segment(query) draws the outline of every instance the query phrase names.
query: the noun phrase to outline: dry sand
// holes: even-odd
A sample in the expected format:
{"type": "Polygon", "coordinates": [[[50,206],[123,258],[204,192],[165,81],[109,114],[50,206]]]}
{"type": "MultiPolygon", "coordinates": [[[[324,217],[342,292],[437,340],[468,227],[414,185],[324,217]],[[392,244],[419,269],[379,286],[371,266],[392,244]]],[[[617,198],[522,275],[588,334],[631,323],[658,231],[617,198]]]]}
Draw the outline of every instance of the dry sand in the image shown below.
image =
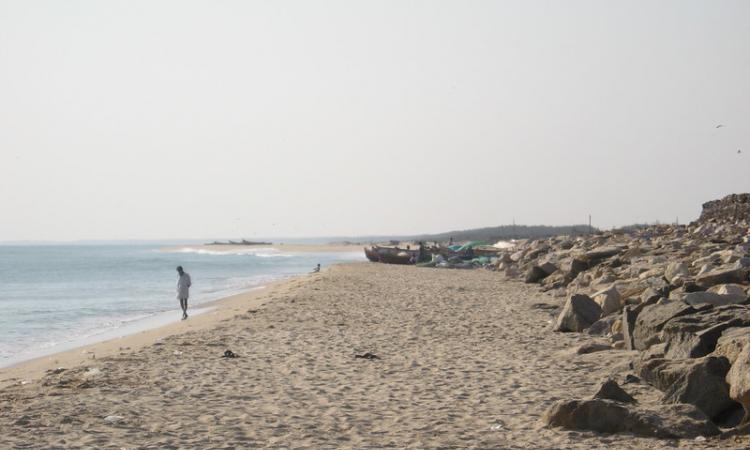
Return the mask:
{"type": "Polygon", "coordinates": [[[568,349],[589,339],[582,335],[552,333],[548,326],[553,314],[537,304],[560,304],[531,287],[503,279],[495,272],[428,269],[363,263],[334,266],[320,274],[294,279],[249,297],[239,296],[219,308],[222,320],[186,321],[156,342],[126,345],[137,337],[123,339],[125,351],[87,361],[22,385],[17,383],[0,390],[0,449],[9,448],[200,448],[499,448],[503,449],[602,448],[744,448],[746,442],[724,441],[661,440],[543,428],[538,418],[555,399],[590,396],[598,384],[613,372],[619,378],[627,372],[625,351],[609,351],[573,357],[568,349]],[[376,360],[356,359],[353,355],[368,351],[381,357],[376,360]],[[241,355],[236,359],[219,358],[227,348],[241,355]]]}

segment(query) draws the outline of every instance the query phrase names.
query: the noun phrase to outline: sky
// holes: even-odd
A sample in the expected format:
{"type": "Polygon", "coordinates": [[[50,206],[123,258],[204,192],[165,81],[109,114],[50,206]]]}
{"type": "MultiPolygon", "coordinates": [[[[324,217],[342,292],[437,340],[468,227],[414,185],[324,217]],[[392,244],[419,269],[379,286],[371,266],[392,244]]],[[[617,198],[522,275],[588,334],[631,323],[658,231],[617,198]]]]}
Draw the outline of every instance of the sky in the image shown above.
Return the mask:
{"type": "Polygon", "coordinates": [[[0,1],[0,241],[39,240],[342,236],[425,233],[515,223],[556,225],[588,222],[603,228],[639,222],[688,222],[698,217],[703,202],[750,189],[750,3],[746,1],[301,1],[0,1]]]}

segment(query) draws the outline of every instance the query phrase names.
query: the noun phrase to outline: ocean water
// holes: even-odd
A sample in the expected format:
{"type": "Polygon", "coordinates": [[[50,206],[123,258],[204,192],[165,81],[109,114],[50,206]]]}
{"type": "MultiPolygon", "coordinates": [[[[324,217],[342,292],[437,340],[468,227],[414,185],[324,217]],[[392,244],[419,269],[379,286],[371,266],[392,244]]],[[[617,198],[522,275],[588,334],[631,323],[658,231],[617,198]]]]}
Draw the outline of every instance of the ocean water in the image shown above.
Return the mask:
{"type": "Polygon", "coordinates": [[[158,317],[179,320],[179,302],[175,299],[176,267],[181,264],[192,277],[190,307],[262,286],[278,279],[309,272],[319,263],[324,267],[333,263],[364,260],[362,253],[284,253],[271,248],[248,248],[230,252],[221,252],[209,249],[178,248],[167,251],[156,245],[46,245],[42,246],[0,246],[0,367],[98,340],[110,338],[117,333],[162,324],[158,317]]]}

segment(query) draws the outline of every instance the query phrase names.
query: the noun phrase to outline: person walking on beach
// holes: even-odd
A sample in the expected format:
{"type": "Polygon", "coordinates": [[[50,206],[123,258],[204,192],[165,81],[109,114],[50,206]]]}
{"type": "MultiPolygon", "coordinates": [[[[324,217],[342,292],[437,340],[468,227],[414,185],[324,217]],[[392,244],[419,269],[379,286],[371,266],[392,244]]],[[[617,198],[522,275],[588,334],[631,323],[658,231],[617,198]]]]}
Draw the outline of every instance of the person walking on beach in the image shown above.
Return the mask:
{"type": "Polygon", "coordinates": [[[189,289],[191,286],[191,279],[189,274],[183,270],[183,266],[178,266],[176,269],[179,275],[177,283],[177,298],[179,299],[181,308],[183,312],[182,321],[188,318],[187,312],[189,293],[189,289]]]}

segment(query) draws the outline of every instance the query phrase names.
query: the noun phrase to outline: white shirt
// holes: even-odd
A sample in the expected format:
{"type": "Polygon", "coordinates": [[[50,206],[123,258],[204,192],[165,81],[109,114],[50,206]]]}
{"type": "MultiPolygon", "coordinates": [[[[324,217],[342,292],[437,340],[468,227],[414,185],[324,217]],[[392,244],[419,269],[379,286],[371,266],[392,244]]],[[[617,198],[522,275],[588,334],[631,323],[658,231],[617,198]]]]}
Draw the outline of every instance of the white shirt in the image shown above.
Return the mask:
{"type": "Polygon", "coordinates": [[[189,296],[189,289],[191,285],[191,280],[190,276],[187,272],[183,272],[183,274],[179,276],[177,283],[177,299],[187,299],[189,296]]]}

